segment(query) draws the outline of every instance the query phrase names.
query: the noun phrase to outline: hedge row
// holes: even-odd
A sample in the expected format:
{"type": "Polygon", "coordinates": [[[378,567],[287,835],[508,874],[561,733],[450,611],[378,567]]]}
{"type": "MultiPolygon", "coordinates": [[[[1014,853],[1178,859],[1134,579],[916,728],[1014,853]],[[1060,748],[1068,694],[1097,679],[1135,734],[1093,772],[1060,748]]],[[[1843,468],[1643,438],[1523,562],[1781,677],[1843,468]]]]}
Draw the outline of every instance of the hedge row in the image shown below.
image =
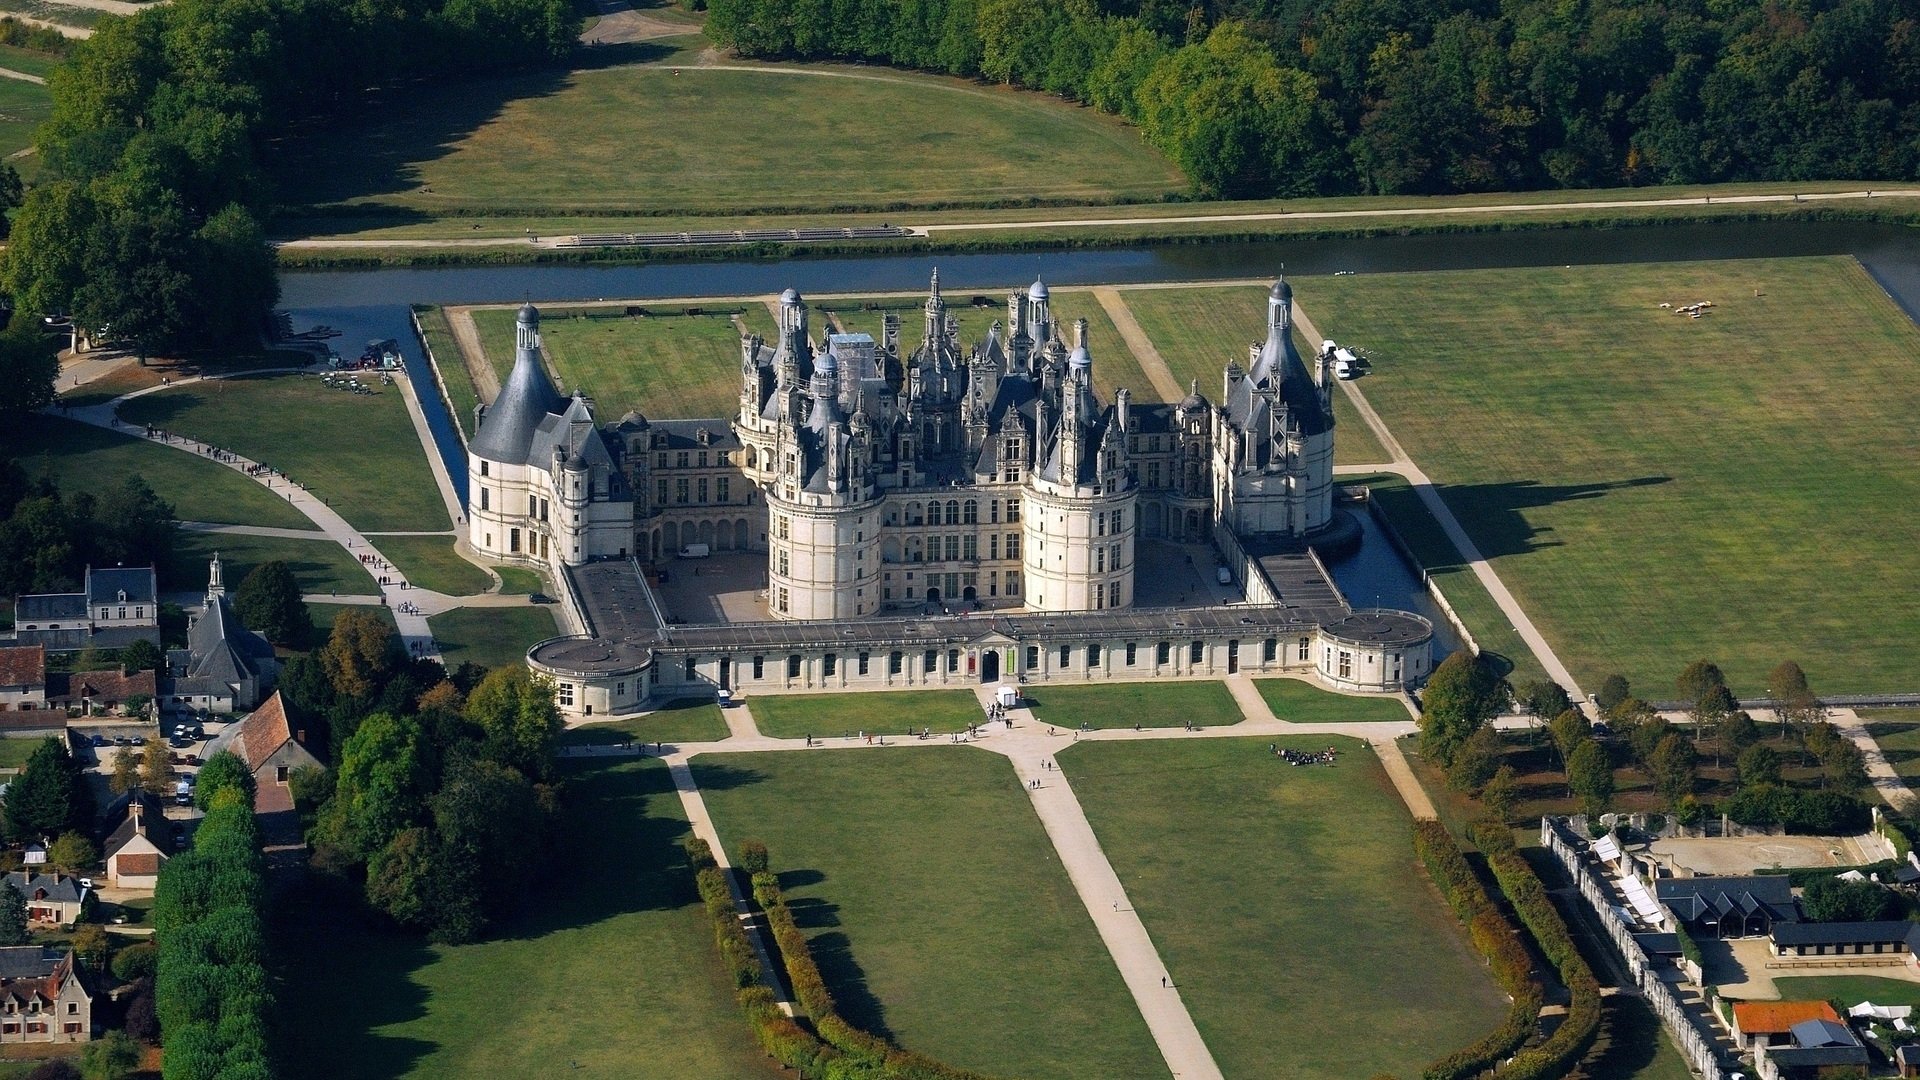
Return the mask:
{"type": "Polygon", "coordinates": [[[1872,863],[1847,866],[1807,867],[1795,868],[1767,868],[1754,870],[1755,875],[1775,875],[1787,877],[1792,887],[1803,889],[1817,881],[1831,879],[1850,871],[1854,871],[1868,877],[1878,874],[1883,882],[1890,881],[1892,874],[1907,863],[1902,859],[1891,859],[1872,863]]]}
{"type": "Polygon", "coordinates": [[[1535,1032],[1544,997],[1541,986],[1533,976],[1531,960],[1519,939],[1517,930],[1494,903],[1449,832],[1436,820],[1419,820],[1414,825],[1414,851],[1468,932],[1474,947],[1487,959],[1496,982],[1513,1000],[1503,1025],[1476,1043],[1430,1063],[1422,1073],[1423,1080],[1454,1080],[1475,1075],[1503,1060],[1535,1032]]]}
{"type": "Polygon", "coordinates": [[[809,944],[786,905],[775,874],[764,870],[752,876],[753,895],[764,911],[784,965],[795,1000],[803,1007],[821,1038],[846,1056],[829,1074],[832,1078],[861,1077],[873,1080],[990,1080],[985,1075],[945,1064],[895,1046],[887,1040],[857,1028],[838,1014],[836,1004],[811,955],[809,944]]]}
{"type": "Polygon", "coordinates": [[[1600,986],[1530,864],[1509,845],[1507,850],[1489,856],[1488,861],[1501,890],[1547,960],[1553,964],[1570,992],[1569,1012],[1560,1026],[1541,1044],[1523,1050],[1493,1074],[1500,1080],[1545,1080],[1562,1076],[1590,1050],[1602,1019],[1600,986]]]}
{"type": "Polygon", "coordinates": [[[153,913],[157,949],[156,1004],[165,1050],[161,1071],[165,1080],[273,1080],[269,1017],[273,1014],[273,994],[265,959],[265,933],[260,914],[265,908],[264,864],[258,827],[248,794],[236,786],[202,792],[207,809],[190,848],[167,861],[158,878],[153,913]]]}
{"type": "Polygon", "coordinates": [[[714,927],[715,944],[736,985],[736,999],[764,1052],[785,1067],[796,1069],[806,1080],[823,1080],[828,1066],[840,1055],[780,1009],[772,992],[761,983],[763,968],[742,926],[725,876],[704,839],[690,838],[685,846],[702,903],[714,927]]]}

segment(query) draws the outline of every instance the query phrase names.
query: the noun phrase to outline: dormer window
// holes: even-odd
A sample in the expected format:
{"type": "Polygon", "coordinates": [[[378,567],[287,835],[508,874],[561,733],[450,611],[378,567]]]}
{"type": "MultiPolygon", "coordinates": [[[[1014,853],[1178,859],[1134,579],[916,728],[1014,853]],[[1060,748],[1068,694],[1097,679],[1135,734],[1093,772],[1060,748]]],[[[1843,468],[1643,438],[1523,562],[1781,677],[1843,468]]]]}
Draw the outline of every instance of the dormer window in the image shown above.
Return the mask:
{"type": "Polygon", "coordinates": [[[118,602],[124,603],[127,599],[127,593],[123,590],[119,590],[117,596],[118,602]]]}

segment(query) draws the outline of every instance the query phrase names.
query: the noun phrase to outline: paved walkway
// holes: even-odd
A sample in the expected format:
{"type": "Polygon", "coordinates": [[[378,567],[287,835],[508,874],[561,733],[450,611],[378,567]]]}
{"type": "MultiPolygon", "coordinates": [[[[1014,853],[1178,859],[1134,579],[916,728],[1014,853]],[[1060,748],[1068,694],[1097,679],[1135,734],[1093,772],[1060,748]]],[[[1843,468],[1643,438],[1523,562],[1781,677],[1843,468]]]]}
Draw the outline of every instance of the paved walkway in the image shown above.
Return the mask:
{"type": "Polygon", "coordinates": [[[1900,777],[1868,730],[1868,722],[1851,709],[1831,707],[1828,711],[1829,718],[1836,728],[1861,750],[1871,782],[1887,803],[1898,808],[1904,808],[1915,794],[1904,779],[1900,777]]]}
{"type": "MultiPolygon", "coordinates": [[[[1360,739],[1372,745],[1414,817],[1435,817],[1433,808],[1393,740],[1416,730],[1414,722],[1290,723],[1276,717],[1247,676],[1223,679],[1245,718],[1241,723],[1190,730],[1180,728],[1106,729],[1077,733],[1049,728],[1025,708],[1011,710],[1013,725],[985,724],[967,745],[1006,757],[1023,783],[1039,782],[1026,789],[1036,813],[1171,1071],[1181,1078],[1218,1078],[1221,1074],[1165,964],[1092,829],[1065,775],[1051,767],[1057,753],[1078,743],[1333,735],[1360,739]]],[[[772,737],[761,733],[745,700],[723,710],[730,733],[724,740],[664,746],[663,751],[695,835],[707,841],[725,866],[724,850],[687,764],[706,753],[797,752],[830,748],[883,752],[915,747],[952,745],[949,732],[926,739],[890,734],[874,742],[834,739],[808,741],[772,737]]],[[[974,688],[984,713],[995,687],[983,685],[974,688]]]]}
{"type": "Polygon", "coordinates": [[[1180,386],[1154,344],[1139,324],[1118,292],[1111,287],[1095,287],[1092,292],[1114,324],[1121,337],[1164,402],[1179,402],[1185,398],[1189,388],[1180,386]]]}
{"type": "Polygon", "coordinates": [[[227,534],[302,540],[316,540],[323,541],[331,539],[326,532],[315,529],[299,529],[188,521],[180,521],[178,526],[185,531],[202,533],[227,534]]]}
{"type": "Polygon", "coordinates": [[[475,387],[477,398],[483,402],[491,402],[497,398],[501,387],[498,373],[489,362],[472,315],[473,307],[447,307],[446,315],[461,358],[475,387]]]}
{"type": "Polygon", "coordinates": [[[0,78],[4,78],[44,85],[46,80],[42,77],[33,75],[7,68],[0,67],[0,78]]]}

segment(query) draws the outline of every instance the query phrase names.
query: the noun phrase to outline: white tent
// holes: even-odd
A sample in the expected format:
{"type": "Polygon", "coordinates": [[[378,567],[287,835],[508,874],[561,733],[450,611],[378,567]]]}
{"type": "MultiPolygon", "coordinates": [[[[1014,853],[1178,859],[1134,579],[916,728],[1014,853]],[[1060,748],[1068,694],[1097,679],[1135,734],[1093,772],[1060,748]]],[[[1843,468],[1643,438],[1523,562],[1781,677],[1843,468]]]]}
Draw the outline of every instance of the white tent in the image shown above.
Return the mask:
{"type": "Polygon", "coordinates": [[[1885,1020],[1903,1020],[1911,1016],[1913,1007],[1904,1005],[1898,1006],[1877,1005],[1869,1001],[1857,1004],[1848,1010],[1848,1015],[1853,1018],[1871,1018],[1885,1020]]]}
{"type": "Polygon", "coordinates": [[[1621,857],[1622,851],[1614,835],[1610,833],[1601,837],[1593,843],[1592,850],[1596,857],[1605,862],[1617,862],[1621,857]]]}
{"type": "Polygon", "coordinates": [[[1631,875],[1626,875],[1617,880],[1617,884],[1642,923],[1657,928],[1664,928],[1667,919],[1660,905],[1640,879],[1631,875]]]}

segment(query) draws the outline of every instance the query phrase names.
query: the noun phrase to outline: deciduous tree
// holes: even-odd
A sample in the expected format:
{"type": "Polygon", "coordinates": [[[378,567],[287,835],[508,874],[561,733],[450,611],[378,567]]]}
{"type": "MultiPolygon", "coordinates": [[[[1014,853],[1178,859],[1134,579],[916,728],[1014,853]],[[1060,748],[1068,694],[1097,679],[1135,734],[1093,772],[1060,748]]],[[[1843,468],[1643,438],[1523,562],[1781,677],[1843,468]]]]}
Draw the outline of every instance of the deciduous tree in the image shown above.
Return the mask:
{"type": "Polygon", "coordinates": [[[1670,733],[1664,736],[1654,751],[1649,762],[1649,769],[1656,788],[1670,806],[1677,810],[1692,793],[1697,775],[1698,762],[1697,753],[1691,743],[1679,735],[1670,733]]]}
{"type": "Polygon", "coordinates": [[[549,772],[560,725],[558,710],[549,681],[532,676],[523,666],[495,669],[475,688],[466,705],[466,718],[484,732],[483,752],[489,759],[520,771],[530,779],[542,779],[549,772]]]}
{"type": "Polygon", "coordinates": [[[1610,674],[1602,682],[1595,696],[1596,703],[1601,710],[1609,712],[1630,696],[1630,684],[1624,676],[1617,674],[1610,674]]]}
{"type": "Polygon", "coordinates": [[[1595,815],[1605,810],[1613,797],[1614,783],[1611,761],[1605,747],[1590,738],[1579,743],[1568,758],[1569,787],[1581,804],[1584,813],[1595,815]]]}
{"type": "Polygon", "coordinates": [[[31,939],[27,901],[21,890],[10,881],[0,884],[0,946],[15,946],[28,944],[31,939]]]}
{"type": "Polygon", "coordinates": [[[275,643],[297,647],[305,641],[312,628],[302,591],[288,564],[280,560],[271,560],[253,569],[241,583],[235,595],[234,610],[247,627],[275,643]]]}
{"type": "Polygon", "coordinates": [[[1456,651],[1436,668],[1423,694],[1420,722],[1423,752],[1445,767],[1450,766],[1459,747],[1506,704],[1505,688],[1484,662],[1464,651],[1456,651]]]}
{"type": "Polygon", "coordinates": [[[1767,745],[1751,745],[1739,755],[1736,765],[1739,781],[1742,786],[1761,784],[1778,784],[1781,780],[1781,763],[1777,752],[1767,745]]]}

